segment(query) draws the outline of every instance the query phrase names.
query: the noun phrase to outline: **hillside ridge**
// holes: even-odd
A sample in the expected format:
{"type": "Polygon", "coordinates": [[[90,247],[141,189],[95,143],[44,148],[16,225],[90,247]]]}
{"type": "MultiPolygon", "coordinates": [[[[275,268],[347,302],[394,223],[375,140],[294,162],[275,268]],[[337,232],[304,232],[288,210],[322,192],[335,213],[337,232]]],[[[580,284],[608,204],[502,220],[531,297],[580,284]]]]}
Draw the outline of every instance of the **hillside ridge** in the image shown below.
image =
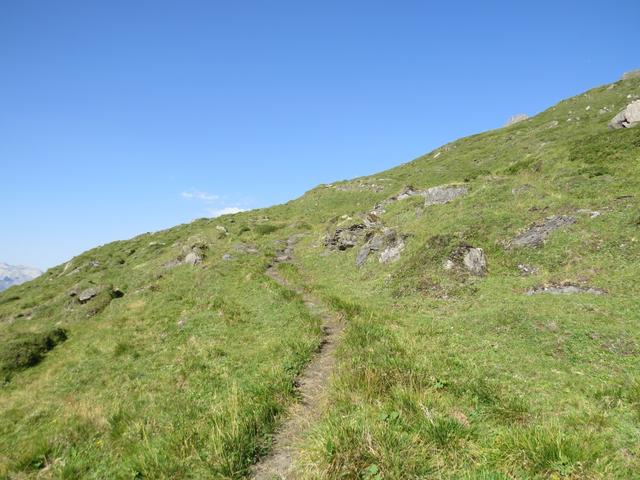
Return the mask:
{"type": "Polygon", "coordinates": [[[627,109],[640,99],[640,76],[626,75],[623,81],[596,87],[509,126],[462,138],[384,172],[318,186],[286,204],[181,225],[95,248],[51,269],[38,278],[0,293],[0,476],[27,478],[257,478],[273,466],[277,475],[303,479],[508,478],[633,478],[640,469],[640,292],[637,280],[640,264],[640,129],[627,109]],[[320,372],[312,392],[304,393],[310,372],[320,372]],[[327,321],[342,321],[327,332],[327,321]]]}

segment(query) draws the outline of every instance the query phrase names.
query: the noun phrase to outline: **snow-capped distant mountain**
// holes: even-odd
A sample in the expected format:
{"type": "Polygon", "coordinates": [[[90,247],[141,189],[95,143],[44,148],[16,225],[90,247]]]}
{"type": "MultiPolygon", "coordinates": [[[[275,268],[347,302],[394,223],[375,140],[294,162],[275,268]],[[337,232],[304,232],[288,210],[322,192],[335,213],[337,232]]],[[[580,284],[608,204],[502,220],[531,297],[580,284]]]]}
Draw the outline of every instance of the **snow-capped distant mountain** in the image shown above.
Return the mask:
{"type": "Polygon", "coordinates": [[[20,284],[33,279],[42,274],[42,272],[35,268],[23,266],[15,266],[0,262],[0,291],[7,289],[11,286],[20,284]]]}

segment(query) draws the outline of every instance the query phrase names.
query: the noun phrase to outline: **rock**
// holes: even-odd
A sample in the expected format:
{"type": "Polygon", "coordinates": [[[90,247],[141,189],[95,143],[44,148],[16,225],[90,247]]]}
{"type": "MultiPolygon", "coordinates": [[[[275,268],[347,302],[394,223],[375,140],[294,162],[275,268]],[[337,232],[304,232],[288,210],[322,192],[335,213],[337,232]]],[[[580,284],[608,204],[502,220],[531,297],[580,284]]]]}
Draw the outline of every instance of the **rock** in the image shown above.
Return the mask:
{"type": "Polygon", "coordinates": [[[640,69],[636,69],[638,70],[634,70],[627,72],[623,73],[622,78],[622,80],[629,80],[635,78],[640,78],[640,69]]]}
{"type": "Polygon", "coordinates": [[[363,221],[364,225],[368,228],[372,228],[376,227],[379,223],[380,219],[379,218],[374,212],[369,212],[371,213],[366,214],[363,221]]]}
{"type": "Polygon", "coordinates": [[[183,261],[184,264],[186,264],[194,266],[202,262],[202,256],[198,253],[194,251],[190,251],[185,257],[183,261]]]}
{"type": "Polygon", "coordinates": [[[276,255],[275,261],[279,263],[286,262],[292,260],[294,248],[297,243],[303,238],[304,238],[304,234],[294,234],[287,239],[285,248],[282,250],[277,252],[276,255]]]}
{"type": "Polygon", "coordinates": [[[608,125],[610,129],[630,128],[640,123],[640,100],[636,100],[631,103],[623,110],[619,113],[612,119],[608,125]]]}
{"type": "Polygon", "coordinates": [[[464,185],[444,185],[430,188],[423,192],[423,196],[425,197],[425,206],[445,204],[460,196],[465,195],[468,191],[468,187],[464,185]]]}
{"type": "Polygon", "coordinates": [[[523,264],[518,264],[517,266],[520,271],[522,275],[530,275],[535,274],[539,271],[538,270],[537,268],[529,265],[523,264]]]}
{"type": "Polygon", "coordinates": [[[370,236],[366,243],[362,246],[356,258],[356,265],[359,267],[363,265],[371,252],[381,252],[379,258],[380,263],[388,263],[396,261],[400,258],[400,255],[405,246],[405,236],[397,234],[397,232],[389,228],[384,228],[383,230],[370,236]]]}
{"type": "Polygon", "coordinates": [[[411,186],[406,186],[395,198],[395,200],[400,201],[422,193],[411,186]]]}
{"type": "Polygon", "coordinates": [[[87,302],[97,296],[99,292],[99,289],[95,287],[91,287],[91,288],[86,289],[79,293],[78,296],[78,301],[82,304],[86,303],[87,302]]]}
{"type": "Polygon", "coordinates": [[[229,234],[228,233],[227,229],[223,226],[221,225],[217,225],[215,228],[221,233],[227,235],[225,234],[229,234]]]}
{"type": "Polygon", "coordinates": [[[368,256],[371,251],[371,247],[369,243],[367,242],[361,248],[358,253],[356,257],[356,262],[355,262],[358,267],[362,266],[368,257],[368,256]]]}
{"type": "Polygon", "coordinates": [[[463,262],[468,271],[473,275],[478,276],[484,276],[487,271],[487,261],[486,256],[483,250],[480,248],[471,247],[463,257],[463,262]]]}
{"type": "Polygon", "coordinates": [[[443,267],[444,269],[449,271],[454,269],[455,268],[455,264],[451,259],[447,259],[443,264],[443,267]]]}
{"type": "Polygon", "coordinates": [[[258,250],[255,246],[243,243],[235,243],[233,247],[236,251],[249,254],[257,254],[258,250]]]}
{"type": "Polygon", "coordinates": [[[510,243],[510,247],[521,247],[525,246],[530,247],[536,247],[542,245],[546,239],[553,231],[567,226],[572,224],[576,221],[575,217],[562,215],[560,216],[552,216],[548,217],[542,221],[532,225],[525,231],[516,236],[510,243]]]}
{"type": "Polygon", "coordinates": [[[523,113],[519,113],[510,117],[507,121],[504,126],[506,127],[522,121],[528,119],[529,117],[527,114],[523,113]]]}
{"type": "Polygon", "coordinates": [[[405,244],[402,238],[398,238],[394,244],[389,246],[382,251],[379,258],[379,263],[389,263],[394,262],[400,259],[401,253],[405,246],[405,244]]]}
{"type": "Polygon", "coordinates": [[[356,245],[360,239],[366,234],[366,225],[362,223],[363,224],[355,224],[345,228],[340,228],[336,229],[333,235],[326,235],[324,242],[326,247],[331,250],[339,250],[343,251],[356,245]]]}
{"type": "Polygon", "coordinates": [[[596,218],[602,215],[602,212],[600,211],[594,211],[587,209],[581,209],[577,210],[577,213],[584,214],[588,214],[591,219],[596,218]]]}
{"type": "Polygon", "coordinates": [[[535,287],[526,291],[526,295],[532,295],[545,293],[557,295],[560,294],[568,294],[587,293],[597,295],[601,295],[607,293],[604,290],[592,287],[584,287],[569,283],[563,283],[565,284],[543,286],[535,287]]]}
{"type": "Polygon", "coordinates": [[[484,276],[487,271],[487,259],[484,251],[480,248],[469,245],[465,243],[462,243],[450,254],[448,259],[444,262],[443,267],[445,270],[452,271],[456,270],[461,271],[466,271],[475,276],[484,276]]]}
{"type": "Polygon", "coordinates": [[[227,253],[226,255],[225,253],[222,257],[223,260],[228,261],[233,259],[233,256],[227,253]]]}

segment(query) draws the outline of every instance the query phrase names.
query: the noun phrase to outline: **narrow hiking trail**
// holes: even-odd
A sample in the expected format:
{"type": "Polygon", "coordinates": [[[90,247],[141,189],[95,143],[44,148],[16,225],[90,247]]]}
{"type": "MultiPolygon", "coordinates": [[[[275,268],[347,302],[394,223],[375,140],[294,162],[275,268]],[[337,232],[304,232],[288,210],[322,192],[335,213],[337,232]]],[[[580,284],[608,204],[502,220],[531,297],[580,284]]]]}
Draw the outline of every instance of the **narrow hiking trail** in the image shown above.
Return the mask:
{"type": "Polygon", "coordinates": [[[312,315],[320,318],[322,322],[323,339],[316,353],[297,380],[296,385],[300,399],[289,410],[285,419],[275,433],[271,452],[256,463],[251,469],[251,478],[258,480],[270,480],[277,479],[288,480],[296,478],[292,470],[297,448],[303,439],[306,432],[319,418],[327,401],[327,388],[335,363],[335,352],[344,324],[343,318],[339,315],[332,313],[326,305],[318,298],[289,283],[277,270],[277,263],[290,262],[295,240],[289,239],[286,248],[276,259],[273,265],[267,269],[267,275],[281,285],[302,295],[306,307],[312,315]]]}

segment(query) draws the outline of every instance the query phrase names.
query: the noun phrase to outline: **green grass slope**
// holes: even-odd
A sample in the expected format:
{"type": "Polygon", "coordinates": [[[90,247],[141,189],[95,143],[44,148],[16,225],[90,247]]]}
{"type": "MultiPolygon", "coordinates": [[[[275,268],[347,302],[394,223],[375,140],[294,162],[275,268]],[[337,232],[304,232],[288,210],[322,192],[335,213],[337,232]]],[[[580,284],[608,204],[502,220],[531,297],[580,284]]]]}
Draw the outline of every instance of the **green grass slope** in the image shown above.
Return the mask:
{"type": "Polygon", "coordinates": [[[12,478],[245,478],[253,461],[269,449],[269,437],[295,396],[294,381],[322,340],[319,321],[308,314],[300,297],[265,276],[266,266],[291,234],[301,234],[294,265],[281,265],[283,275],[322,298],[348,320],[325,413],[301,446],[296,465],[299,478],[348,478],[381,479],[640,478],[640,128],[609,131],[608,120],[640,94],[640,79],[631,79],[585,92],[515,125],[458,140],[411,162],[373,176],[321,186],[284,205],[189,224],[96,248],[28,283],[0,293],[0,476],[12,478]],[[379,218],[383,225],[407,236],[399,261],[381,264],[373,253],[359,269],[354,261],[363,242],[344,251],[327,251],[323,240],[337,228],[357,223],[380,202],[410,185],[419,190],[450,183],[467,185],[468,193],[446,204],[428,206],[417,196],[389,204],[379,218]],[[527,227],[552,215],[570,215],[576,222],[554,232],[539,247],[514,247],[509,242],[527,227]],[[462,244],[482,248],[488,258],[488,274],[478,277],[442,266],[462,244]],[[559,295],[526,293],[538,287],[568,284],[603,291],[559,295]],[[196,265],[180,263],[190,251],[203,260],[196,265]],[[81,303],[80,296],[92,287],[97,295],[81,303]]]}

